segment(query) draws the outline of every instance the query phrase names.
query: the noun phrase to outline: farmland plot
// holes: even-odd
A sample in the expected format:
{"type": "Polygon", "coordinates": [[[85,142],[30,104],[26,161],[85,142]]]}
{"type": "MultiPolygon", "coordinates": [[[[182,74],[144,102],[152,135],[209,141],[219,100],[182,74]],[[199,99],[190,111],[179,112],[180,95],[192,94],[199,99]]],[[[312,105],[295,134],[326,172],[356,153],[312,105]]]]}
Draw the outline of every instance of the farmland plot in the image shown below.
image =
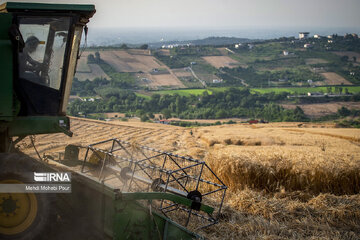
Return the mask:
{"type": "Polygon", "coordinates": [[[159,54],[165,56],[170,56],[170,49],[162,49],[158,50],[159,54]]]}
{"type": "Polygon", "coordinates": [[[226,67],[233,68],[239,66],[239,62],[227,56],[205,56],[207,57],[202,57],[203,59],[216,68],[226,67]]]}
{"type": "Polygon", "coordinates": [[[90,53],[88,52],[83,52],[80,58],[77,63],[77,72],[86,73],[92,72],[91,71],[87,63],[87,58],[90,53]]]}
{"type": "Polygon", "coordinates": [[[140,71],[145,72],[149,72],[153,69],[161,67],[154,57],[150,56],[142,55],[135,55],[131,54],[126,51],[122,50],[115,51],[103,51],[100,53],[103,60],[113,67],[116,71],[121,72],[138,72],[140,71]]]}
{"type": "Polygon", "coordinates": [[[181,69],[172,69],[173,73],[178,77],[191,77],[193,76],[190,70],[186,70],[183,68],[179,68],[181,69]]]}
{"type": "Polygon", "coordinates": [[[301,107],[306,115],[314,117],[320,117],[328,115],[337,113],[338,109],[344,106],[345,107],[349,109],[353,109],[360,110],[360,102],[333,102],[335,103],[330,103],[310,104],[299,104],[295,105],[291,104],[283,104],[282,106],[287,109],[295,109],[297,105],[298,106],[301,107]]]}
{"type": "Polygon", "coordinates": [[[321,75],[325,78],[324,82],[328,85],[339,85],[343,84],[348,85],[353,85],[353,84],[341,76],[336,73],[332,72],[327,72],[325,73],[321,73],[321,75]]]}
{"type": "Polygon", "coordinates": [[[348,51],[342,51],[340,52],[333,52],[337,55],[342,57],[343,56],[348,56],[349,60],[349,61],[353,62],[353,57],[356,57],[356,62],[359,63],[360,61],[360,53],[356,52],[348,51]]]}
{"type": "Polygon", "coordinates": [[[100,78],[110,80],[110,78],[102,69],[99,65],[95,64],[89,64],[88,67],[89,65],[90,72],[87,73],[83,72],[77,72],[75,76],[75,77],[79,79],[79,81],[85,81],[86,79],[93,80],[96,78],[100,78]]]}
{"type": "Polygon", "coordinates": [[[183,88],[185,87],[183,83],[175,76],[172,74],[160,74],[154,75],[156,74],[142,73],[136,74],[139,84],[147,86],[154,89],[158,89],[159,87],[164,86],[175,88],[183,88]]]}
{"type": "Polygon", "coordinates": [[[305,58],[305,63],[308,65],[320,64],[324,64],[329,62],[325,60],[320,58],[307,58],[306,60],[305,58]]]}
{"type": "Polygon", "coordinates": [[[77,70],[75,76],[80,81],[90,80],[90,81],[95,79],[96,78],[100,78],[110,80],[110,78],[102,69],[99,65],[95,64],[87,64],[87,58],[88,54],[91,54],[88,52],[84,52],[78,62],[77,66],[77,70]]]}

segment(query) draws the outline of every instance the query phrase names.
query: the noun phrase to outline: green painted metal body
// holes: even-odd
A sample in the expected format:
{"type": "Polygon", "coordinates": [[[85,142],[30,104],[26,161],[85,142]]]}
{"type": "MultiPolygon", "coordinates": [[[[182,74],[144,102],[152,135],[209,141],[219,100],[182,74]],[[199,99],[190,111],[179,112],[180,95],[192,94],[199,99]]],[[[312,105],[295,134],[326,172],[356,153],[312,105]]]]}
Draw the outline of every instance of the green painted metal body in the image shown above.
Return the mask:
{"type": "Polygon", "coordinates": [[[113,239],[141,239],[145,240],[150,239],[199,239],[200,237],[190,232],[181,226],[158,214],[150,211],[135,201],[125,200],[119,201],[119,200],[115,202],[116,204],[114,222],[114,231],[113,239]]]}
{"type": "Polygon", "coordinates": [[[0,120],[11,121],[13,116],[13,69],[12,65],[13,63],[13,59],[12,44],[7,33],[12,23],[12,15],[4,13],[5,14],[0,14],[0,70],[1,74],[0,79],[0,120]]]}
{"type": "Polygon", "coordinates": [[[64,116],[31,116],[27,117],[17,117],[12,120],[14,121],[9,122],[7,125],[9,129],[9,137],[39,134],[57,133],[70,130],[66,127],[70,126],[69,118],[64,116]],[[61,122],[65,127],[61,128],[59,122],[61,122]]]}
{"type": "MultiPolygon", "coordinates": [[[[140,192],[130,193],[123,193],[118,190],[108,185],[98,181],[97,179],[81,173],[77,173],[73,175],[72,191],[71,198],[72,205],[79,215],[84,216],[88,224],[95,226],[97,231],[104,234],[104,238],[115,239],[196,239],[204,239],[200,236],[190,231],[153,210],[149,209],[146,202],[156,199],[165,199],[173,201],[182,205],[190,207],[193,201],[170,193],[156,192],[152,192],[144,193],[140,192]],[[140,204],[139,200],[148,200],[140,204]],[[79,193],[78,195],[73,193],[79,193]]],[[[214,210],[210,207],[202,204],[201,210],[210,213],[214,210]]]]}
{"type": "MultiPolygon", "coordinates": [[[[78,4],[53,4],[35,3],[15,2],[7,2],[6,4],[5,2],[2,8],[7,9],[7,11],[21,10],[25,9],[29,11],[34,10],[48,10],[56,12],[63,11],[69,12],[72,11],[95,12],[95,7],[94,5],[78,4]]],[[[0,9],[1,11],[1,6],[0,9]]]]}

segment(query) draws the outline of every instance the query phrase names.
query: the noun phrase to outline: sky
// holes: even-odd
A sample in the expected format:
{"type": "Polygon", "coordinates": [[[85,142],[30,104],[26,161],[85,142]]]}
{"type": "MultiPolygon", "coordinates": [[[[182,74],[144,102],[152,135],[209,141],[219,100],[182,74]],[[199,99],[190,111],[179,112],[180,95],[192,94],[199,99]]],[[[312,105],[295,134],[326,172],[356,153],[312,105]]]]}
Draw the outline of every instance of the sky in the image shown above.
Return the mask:
{"type": "MultiPolygon", "coordinates": [[[[211,28],[215,29],[224,28],[249,28],[253,27],[270,28],[276,28],[283,27],[290,28],[294,27],[345,28],[352,28],[359,29],[360,17],[360,0],[36,0],[36,2],[59,3],[72,3],[95,4],[97,12],[91,21],[88,27],[103,28],[170,28],[174,29],[179,28],[211,28]]],[[[17,2],[34,2],[29,0],[16,1],[17,2]]],[[[6,2],[1,0],[0,3],[6,2]]]]}

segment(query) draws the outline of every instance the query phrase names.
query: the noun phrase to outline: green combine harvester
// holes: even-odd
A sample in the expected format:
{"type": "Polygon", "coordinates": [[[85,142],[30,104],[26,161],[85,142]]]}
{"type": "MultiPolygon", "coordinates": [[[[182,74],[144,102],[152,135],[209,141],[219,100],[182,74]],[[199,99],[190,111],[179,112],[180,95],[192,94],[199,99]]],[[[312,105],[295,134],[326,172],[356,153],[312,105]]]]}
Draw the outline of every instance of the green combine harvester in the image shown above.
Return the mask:
{"type": "MultiPolygon", "coordinates": [[[[195,233],[196,229],[208,227],[217,223],[227,188],[205,162],[181,156],[113,138],[84,147],[70,145],[66,147],[65,154],[57,159],[44,162],[38,153],[39,159],[35,159],[16,151],[16,144],[27,137],[38,134],[61,133],[71,136],[70,121],[66,114],[66,109],[77,62],[81,54],[80,44],[83,33],[87,36],[87,24],[95,12],[95,7],[91,5],[22,3],[9,2],[0,6],[0,102],[0,239],[201,239],[202,237],[195,233]],[[20,192],[4,191],[4,186],[20,186],[33,183],[37,176],[34,172],[43,174],[62,173],[71,174],[71,193],[38,193],[34,191],[20,192]],[[72,219],[81,219],[70,227],[57,226],[59,215],[72,219]],[[86,237],[75,233],[73,229],[81,229],[87,233],[86,237]]],[[[32,137],[32,146],[36,149],[32,137]]]]}

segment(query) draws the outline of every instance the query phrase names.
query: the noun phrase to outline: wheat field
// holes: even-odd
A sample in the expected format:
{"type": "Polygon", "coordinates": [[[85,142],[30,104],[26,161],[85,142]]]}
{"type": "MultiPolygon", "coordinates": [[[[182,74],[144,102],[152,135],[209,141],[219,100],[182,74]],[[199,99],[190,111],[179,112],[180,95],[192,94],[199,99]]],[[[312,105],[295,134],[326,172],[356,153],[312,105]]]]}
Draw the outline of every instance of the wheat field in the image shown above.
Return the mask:
{"type": "MultiPolygon", "coordinates": [[[[240,124],[203,127],[190,129],[151,123],[117,122],[108,123],[92,120],[72,118],[71,123],[74,137],[70,138],[62,134],[44,135],[36,136],[35,142],[40,155],[57,155],[68,144],[75,144],[85,146],[92,143],[114,137],[182,155],[204,160],[224,182],[229,188],[225,201],[224,209],[220,217],[220,223],[199,232],[208,239],[360,239],[360,129],[335,128],[334,124],[275,123],[254,125],[240,124]]],[[[20,150],[35,157],[34,151],[26,138],[19,145],[20,150]]]]}

